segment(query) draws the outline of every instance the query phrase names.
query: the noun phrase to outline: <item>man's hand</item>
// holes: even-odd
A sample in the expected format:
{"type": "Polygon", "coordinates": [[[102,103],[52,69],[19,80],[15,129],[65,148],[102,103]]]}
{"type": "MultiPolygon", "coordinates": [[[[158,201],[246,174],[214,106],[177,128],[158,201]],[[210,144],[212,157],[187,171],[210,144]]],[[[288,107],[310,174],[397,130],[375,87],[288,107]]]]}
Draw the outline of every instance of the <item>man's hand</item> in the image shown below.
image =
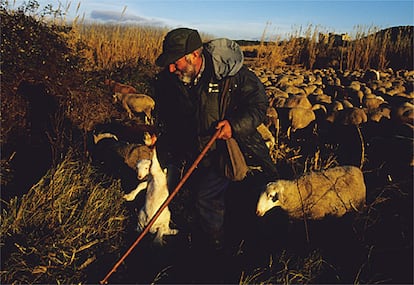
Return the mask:
{"type": "Polygon", "coordinates": [[[232,137],[232,130],[230,124],[227,120],[224,120],[217,123],[216,129],[221,129],[221,130],[217,138],[220,139],[226,140],[232,137]]]}

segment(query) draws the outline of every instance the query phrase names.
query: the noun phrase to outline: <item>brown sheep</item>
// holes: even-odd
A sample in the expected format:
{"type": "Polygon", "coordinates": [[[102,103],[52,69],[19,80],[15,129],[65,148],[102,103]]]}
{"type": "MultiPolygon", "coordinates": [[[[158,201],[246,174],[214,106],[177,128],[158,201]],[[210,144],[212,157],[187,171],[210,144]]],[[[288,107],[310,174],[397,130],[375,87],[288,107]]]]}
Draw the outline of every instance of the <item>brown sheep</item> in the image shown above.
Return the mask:
{"type": "Polygon", "coordinates": [[[112,93],[114,93],[118,92],[124,94],[133,93],[137,93],[137,90],[133,87],[132,86],[120,83],[113,80],[107,79],[105,79],[104,84],[108,86],[109,86],[110,89],[112,93]]]}

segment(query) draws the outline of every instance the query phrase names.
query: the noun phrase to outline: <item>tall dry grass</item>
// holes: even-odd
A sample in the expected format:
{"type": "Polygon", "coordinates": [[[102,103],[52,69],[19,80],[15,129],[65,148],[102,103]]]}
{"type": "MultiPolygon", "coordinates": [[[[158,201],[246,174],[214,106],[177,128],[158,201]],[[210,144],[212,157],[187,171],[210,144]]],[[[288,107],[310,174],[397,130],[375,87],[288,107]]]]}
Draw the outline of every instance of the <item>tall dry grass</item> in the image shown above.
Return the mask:
{"type": "Polygon", "coordinates": [[[49,283],[53,280],[58,284],[80,283],[86,280],[86,268],[96,261],[102,255],[116,251],[122,243],[122,236],[125,226],[126,214],[120,181],[111,181],[101,175],[89,164],[82,162],[71,151],[57,167],[53,168],[21,198],[13,198],[2,210],[0,222],[2,259],[1,284],[20,284],[49,283]]]}
{"type": "Polygon", "coordinates": [[[136,63],[140,61],[153,63],[158,55],[161,53],[162,41],[164,36],[168,30],[167,28],[161,28],[146,26],[123,25],[117,24],[108,24],[90,23],[77,26],[77,35],[80,40],[87,45],[88,48],[84,55],[88,60],[90,70],[108,69],[117,68],[129,63],[136,63]]]}
{"type": "Polygon", "coordinates": [[[286,35],[270,36],[266,36],[269,24],[267,22],[259,46],[253,46],[243,47],[243,50],[248,52],[257,51],[257,64],[271,69],[281,67],[287,65],[299,65],[309,69],[333,67],[340,69],[354,70],[374,68],[381,70],[391,67],[397,69],[407,69],[411,70],[413,67],[413,27],[398,27],[382,30],[378,27],[374,26],[369,27],[358,25],[354,29],[349,35],[344,35],[345,40],[340,43],[336,42],[333,37],[328,36],[329,33],[320,26],[311,24],[306,27],[299,26],[291,32],[286,35]],[[320,35],[326,35],[327,40],[323,41],[320,35]],[[271,39],[267,42],[263,41],[266,37],[271,39]]]}
{"type": "MultiPolygon", "coordinates": [[[[145,26],[129,24],[120,24],[85,23],[81,22],[76,26],[73,36],[87,46],[83,51],[83,55],[87,60],[88,63],[85,69],[90,70],[114,69],[121,68],[126,65],[133,65],[141,62],[154,64],[156,59],[162,51],[162,44],[164,37],[171,28],[163,27],[145,26]]],[[[213,37],[206,33],[200,33],[201,38],[206,41],[213,37]]]]}

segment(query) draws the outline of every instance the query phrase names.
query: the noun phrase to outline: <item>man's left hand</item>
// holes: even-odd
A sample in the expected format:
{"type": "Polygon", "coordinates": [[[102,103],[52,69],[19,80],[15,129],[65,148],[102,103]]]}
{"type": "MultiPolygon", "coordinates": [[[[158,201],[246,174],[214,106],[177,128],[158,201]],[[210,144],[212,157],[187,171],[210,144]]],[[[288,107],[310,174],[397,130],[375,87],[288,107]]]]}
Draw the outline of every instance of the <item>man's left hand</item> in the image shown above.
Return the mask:
{"type": "Polygon", "coordinates": [[[220,139],[226,140],[232,137],[232,129],[230,124],[228,120],[224,120],[217,123],[216,129],[221,129],[221,130],[217,138],[220,139]]]}

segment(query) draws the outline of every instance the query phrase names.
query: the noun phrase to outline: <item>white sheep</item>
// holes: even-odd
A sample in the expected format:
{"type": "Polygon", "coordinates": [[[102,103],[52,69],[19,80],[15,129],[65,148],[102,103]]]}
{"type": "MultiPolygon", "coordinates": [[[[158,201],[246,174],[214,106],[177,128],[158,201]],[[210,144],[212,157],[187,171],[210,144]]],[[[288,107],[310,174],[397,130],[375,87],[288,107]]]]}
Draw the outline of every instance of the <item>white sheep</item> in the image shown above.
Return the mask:
{"type": "Polygon", "coordinates": [[[260,196],[257,204],[256,215],[261,216],[274,207],[278,206],[287,212],[290,217],[297,219],[308,219],[317,220],[329,215],[339,217],[343,216],[347,212],[360,210],[365,206],[366,192],[366,188],[362,172],[359,168],[352,166],[339,166],[318,172],[310,172],[303,175],[296,180],[279,180],[275,182],[268,183],[265,190],[260,196]]]}
{"type": "MultiPolygon", "coordinates": [[[[147,188],[145,203],[138,215],[138,224],[137,228],[138,232],[142,232],[146,226],[164,202],[169,197],[169,192],[167,184],[167,179],[166,170],[164,171],[161,167],[158,160],[155,147],[154,147],[151,160],[146,159],[138,160],[137,167],[140,176],[144,177],[148,174],[148,180],[138,184],[137,188],[132,191],[128,194],[124,195],[124,198],[128,201],[134,200],[136,195],[143,190],[147,188]],[[148,172],[144,173],[146,169],[148,172]],[[150,165],[148,170],[148,165],[150,165]]],[[[149,230],[152,234],[156,234],[154,241],[159,244],[164,244],[163,235],[174,235],[178,233],[178,230],[170,228],[171,213],[168,207],[166,207],[159,216],[149,230]]]]}
{"type": "Polygon", "coordinates": [[[291,132],[295,132],[296,130],[305,128],[310,125],[311,122],[315,121],[316,117],[315,114],[312,109],[303,108],[299,107],[294,107],[289,110],[288,117],[290,123],[287,132],[287,137],[290,138],[290,136],[291,132]]]}
{"type": "Polygon", "coordinates": [[[115,92],[113,96],[115,103],[120,101],[123,107],[127,111],[129,119],[133,117],[133,113],[139,113],[144,112],[146,116],[146,124],[152,117],[151,111],[155,108],[155,103],[154,99],[149,96],[145,94],[128,93],[126,94],[118,92],[115,92]]]}

